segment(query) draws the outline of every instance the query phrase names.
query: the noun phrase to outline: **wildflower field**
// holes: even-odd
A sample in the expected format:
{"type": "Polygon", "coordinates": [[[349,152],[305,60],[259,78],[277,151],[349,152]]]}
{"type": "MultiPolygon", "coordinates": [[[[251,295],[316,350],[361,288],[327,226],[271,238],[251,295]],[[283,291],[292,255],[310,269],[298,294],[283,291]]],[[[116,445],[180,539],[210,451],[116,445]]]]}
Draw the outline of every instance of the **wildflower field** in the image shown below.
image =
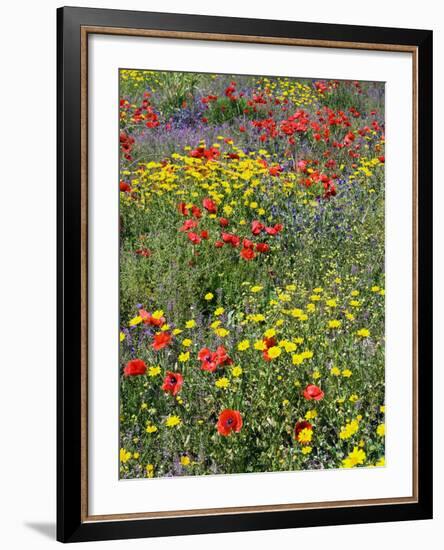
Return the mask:
{"type": "Polygon", "coordinates": [[[384,84],[375,82],[329,81],[291,78],[120,70],[120,479],[152,477],[384,466],[384,368],[384,84]]]}

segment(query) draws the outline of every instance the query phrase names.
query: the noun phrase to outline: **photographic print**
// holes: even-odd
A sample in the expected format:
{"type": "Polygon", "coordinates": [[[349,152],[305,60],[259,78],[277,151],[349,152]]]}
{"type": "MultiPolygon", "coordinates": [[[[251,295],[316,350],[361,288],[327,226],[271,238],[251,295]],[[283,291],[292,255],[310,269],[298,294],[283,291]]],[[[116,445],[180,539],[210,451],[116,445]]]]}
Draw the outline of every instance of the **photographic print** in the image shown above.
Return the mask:
{"type": "Polygon", "coordinates": [[[384,83],[269,76],[255,76],[120,69],[119,139],[120,298],[120,479],[145,478],[384,466],[385,446],[385,270],[384,83]]]}

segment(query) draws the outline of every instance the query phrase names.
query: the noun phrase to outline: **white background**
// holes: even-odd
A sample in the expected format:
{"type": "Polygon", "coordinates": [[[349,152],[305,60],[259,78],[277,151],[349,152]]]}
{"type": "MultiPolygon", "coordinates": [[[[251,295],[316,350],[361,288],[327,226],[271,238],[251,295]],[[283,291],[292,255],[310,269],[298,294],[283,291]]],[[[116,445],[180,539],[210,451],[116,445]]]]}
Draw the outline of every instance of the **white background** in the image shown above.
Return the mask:
{"type": "Polygon", "coordinates": [[[412,163],[404,161],[411,155],[412,55],[404,53],[371,52],[318,48],[249,44],[230,44],[228,56],[226,43],[96,35],[90,38],[88,62],[90,146],[89,181],[90,196],[89,269],[90,320],[89,377],[89,478],[90,488],[89,513],[93,515],[172,510],[412,496],[411,434],[413,425],[405,420],[412,417],[412,378],[406,374],[412,362],[411,302],[404,299],[412,293],[411,278],[404,276],[412,270],[411,255],[412,245],[411,192],[405,193],[406,183],[412,180],[412,163]],[[166,479],[119,481],[117,475],[118,453],[118,290],[118,188],[109,184],[118,180],[118,153],[115,140],[118,133],[118,118],[108,116],[118,106],[118,68],[124,66],[143,68],[192,70],[202,72],[279,75],[384,81],[386,122],[386,293],[387,297],[386,334],[386,403],[387,407],[386,468],[361,468],[354,471],[339,470],[262,473],[224,476],[220,475],[166,479]]]}
{"type": "MultiPolygon", "coordinates": [[[[0,499],[2,527],[0,541],[6,548],[30,548],[39,550],[54,545],[55,496],[55,136],[55,9],[59,3],[49,0],[45,4],[27,1],[2,5],[1,138],[2,169],[0,211],[2,247],[2,264],[0,292],[1,315],[2,369],[0,409],[2,428],[1,463],[2,481],[0,499]]],[[[435,454],[437,467],[435,471],[435,521],[368,525],[186,537],[145,541],[107,542],[95,544],[103,548],[147,548],[171,549],[180,545],[182,550],[207,548],[246,547],[266,548],[271,545],[286,548],[314,546],[342,549],[352,545],[362,550],[395,546],[407,549],[417,548],[440,538],[443,528],[442,472],[443,440],[442,420],[444,407],[439,391],[444,379],[440,366],[443,356],[442,330],[444,305],[441,280],[443,276],[443,216],[438,217],[438,208],[444,199],[443,183],[436,180],[435,205],[437,234],[435,238],[435,333],[436,337],[435,370],[435,454]]],[[[443,112],[438,96],[444,85],[442,57],[444,22],[438,15],[438,3],[432,0],[395,2],[374,0],[366,5],[344,0],[319,0],[315,3],[276,0],[272,3],[245,0],[241,3],[168,0],[157,2],[97,0],[93,2],[77,1],[77,5],[101,7],[186,12],[218,15],[285,19],[366,25],[431,28],[435,31],[435,173],[439,174],[439,153],[444,147],[442,134],[443,112]]]]}

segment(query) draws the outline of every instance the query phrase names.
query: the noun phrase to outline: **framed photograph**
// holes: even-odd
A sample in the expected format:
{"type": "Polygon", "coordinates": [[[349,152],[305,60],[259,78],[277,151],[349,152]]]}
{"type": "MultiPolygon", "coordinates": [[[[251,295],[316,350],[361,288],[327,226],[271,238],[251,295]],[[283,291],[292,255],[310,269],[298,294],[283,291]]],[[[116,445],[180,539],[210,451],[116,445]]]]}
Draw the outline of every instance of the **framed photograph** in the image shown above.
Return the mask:
{"type": "Polygon", "coordinates": [[[61,7],[58,16],[58,540],[66,542],[421,519],[432,518],[432,31],[61,7]]]}

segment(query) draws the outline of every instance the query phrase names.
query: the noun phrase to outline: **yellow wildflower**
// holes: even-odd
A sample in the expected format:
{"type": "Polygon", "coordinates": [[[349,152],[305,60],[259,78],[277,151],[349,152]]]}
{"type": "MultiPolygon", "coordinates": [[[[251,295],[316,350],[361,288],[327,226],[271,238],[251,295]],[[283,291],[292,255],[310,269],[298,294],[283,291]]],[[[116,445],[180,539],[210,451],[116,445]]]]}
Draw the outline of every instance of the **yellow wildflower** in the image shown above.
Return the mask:
{"type": "Polygon", "coordinates": [[[250,346],[250,344],[249,340],[245,339],[247,340],[242,340],[242,341],[238,343],[237,348],[239,351],[243,351],[247,350],[250,346]]]}
{"type": "Polygon", "coordinates": [[[228,379],[229,378],[223,377],[214,382],[216,387],[224,389],[229,387],[230,383],[228,379]]]}
{"type": "Polygon", "coordinates": [[[267,351],[268,356],[271,358],[276,358],[280,356],[281,354],[281,349],[277,346],[271,346],[267,351]]]}
{"type": "Polygon", "coordinates": [[[180,461],[181,465],[187,467],[190,463],[191,462],[189,457],[185,455],[186,456],[181,456],[180,461]]]}
{"type": "Polygon", "coordinates": [[[175,415],[171,415],[166,418],[165,423],[167,427],[174,427],[181,424],[181,420],[179,416],[175,415]]]}
{"type": "Polygon", "coordinates": [[[297,439],[300,443],[304,444],[309,443],[312,441],[313,434],[313,430],[309,428],[303,428],[299,433],[297,437],[297,439]]]}
{"type": "Polygon", "coordinates": [[[354,448],[342,462],[342,468],[352,468],[358,465],[363,464],[366,459],[366,453],[356,445],[354,448]]]}
{"type": "Polygon", "coordinates": [[[231,372],[233,377],[237,377],[241,376],[242,372],[243,372],[241,367],[240,366],[237,366],[233,367],[231,372]]]}
{"type": "Polygon", "coordinates": [[[125,463],[132,458],[132,453],[123,448],[121,448],[120,451],[120,461],[121,463],[125,463]]]}

